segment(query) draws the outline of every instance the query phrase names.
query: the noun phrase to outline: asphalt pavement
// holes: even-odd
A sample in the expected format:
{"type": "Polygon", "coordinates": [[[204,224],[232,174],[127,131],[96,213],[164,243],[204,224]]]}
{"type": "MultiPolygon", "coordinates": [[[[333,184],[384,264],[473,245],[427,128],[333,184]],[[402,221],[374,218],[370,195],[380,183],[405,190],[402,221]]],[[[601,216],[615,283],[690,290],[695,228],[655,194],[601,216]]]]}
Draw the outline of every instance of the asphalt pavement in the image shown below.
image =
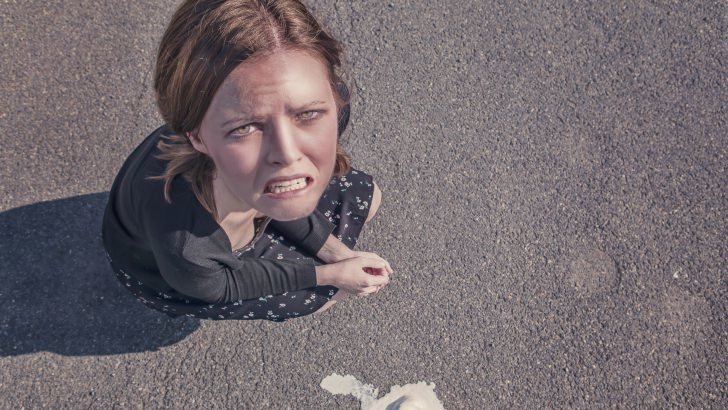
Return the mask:
{"type": "Polygon", "coordinates": [[[359,1],[310,0],[306,2],[346,47],[347,72],[353,96],[351,125],[342,141],[357,167],[373,175],[383,192],[383,205],[360,239],[359,248],[387,257],[397,273],[381,293],[338,304],[320,317],[306,317],[282,323],[251,321],[224,322],[172,319],[145,308],[116,282],[100,246],[100,221],[109,187],[125,156],[162,121],[156,111],[151,81],[156,47],[177,1],[29,0],[0,3],[0,293],[0,408],[358,408],[353,396],[334,396],[318,385],[329,374],[351,375],[385,393],[391,386],[427,381],[447,409],[522,408],[728,408],[727,163],[728,4],[724,1],[359,1]]]}

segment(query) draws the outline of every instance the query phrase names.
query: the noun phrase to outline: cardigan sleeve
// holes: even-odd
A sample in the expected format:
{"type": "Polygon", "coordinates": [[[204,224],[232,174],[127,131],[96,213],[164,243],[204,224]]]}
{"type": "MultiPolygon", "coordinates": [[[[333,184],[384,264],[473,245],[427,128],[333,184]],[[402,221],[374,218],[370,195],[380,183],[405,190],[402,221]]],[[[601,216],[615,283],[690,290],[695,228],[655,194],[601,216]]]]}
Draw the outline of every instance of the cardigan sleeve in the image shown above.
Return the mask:
{"type": "Polygon", "coordinates": [[[151,206],[142,211],[145,236],[152,251],[162,278],[173,288],[180,293],[208,303],[226,303],[317,286],[314,261],[310,259],[293,261],[283,260],[273,260],[251,257],[243,257],[239,259],[231,252],[229,239],[209,215],[205,216],[202,210],[192,204],[192,209],[179,206],[151,206]]]}
{"type": "Polygon", "coordinates": [[[317,209],[308,216],[297,220],[289,221],[278,221],[272,219],[271,226],[303,250],[313,256],[317,254],[324,244],[335,227],[333,223],[317,209]]]}

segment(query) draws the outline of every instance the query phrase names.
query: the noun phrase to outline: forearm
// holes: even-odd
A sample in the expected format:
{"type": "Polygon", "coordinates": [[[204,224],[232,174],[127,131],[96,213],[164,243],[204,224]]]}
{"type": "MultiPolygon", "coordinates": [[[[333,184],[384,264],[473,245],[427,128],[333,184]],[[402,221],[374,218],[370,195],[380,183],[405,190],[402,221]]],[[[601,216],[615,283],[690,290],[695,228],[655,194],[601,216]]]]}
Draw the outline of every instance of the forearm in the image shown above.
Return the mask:
{"type": "Polygon", "coordinates": [[[273,220],[270,226],[288,239],[298,248],[311,255],[317,255],[324,243],[329,237],[335,226],[331,221],[318,210],[316,210],[307,217],[292,221],[279,221],[273,220]]]}
{"type": "Polygon", "coordinates": [[[319,251],[316,256],[327,263],[334,263],[348,258],[353,256],[353,251],[350,249],[336,237],[332,234],[330,234],[322,247],[319,251]]]}

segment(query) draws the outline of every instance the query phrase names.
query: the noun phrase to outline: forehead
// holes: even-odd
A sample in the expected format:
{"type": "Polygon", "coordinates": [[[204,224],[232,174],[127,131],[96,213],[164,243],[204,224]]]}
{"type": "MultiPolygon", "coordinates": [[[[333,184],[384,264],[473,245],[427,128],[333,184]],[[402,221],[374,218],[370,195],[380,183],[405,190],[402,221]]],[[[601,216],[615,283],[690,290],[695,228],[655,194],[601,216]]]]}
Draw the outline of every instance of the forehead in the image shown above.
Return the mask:
{"type": "Polygon", "coordinates": [[[310,98],[326,99],[331,96],[331,89],[327,67],[317,58],[306,52],[294,50],[281,50],[261,56],[257,56],[243,62],[230,73],[221,86],[213,101],[213,105],[235,105],[249,111],[262,104],[277,102],[284,103],[307,103],[310,98]]]}

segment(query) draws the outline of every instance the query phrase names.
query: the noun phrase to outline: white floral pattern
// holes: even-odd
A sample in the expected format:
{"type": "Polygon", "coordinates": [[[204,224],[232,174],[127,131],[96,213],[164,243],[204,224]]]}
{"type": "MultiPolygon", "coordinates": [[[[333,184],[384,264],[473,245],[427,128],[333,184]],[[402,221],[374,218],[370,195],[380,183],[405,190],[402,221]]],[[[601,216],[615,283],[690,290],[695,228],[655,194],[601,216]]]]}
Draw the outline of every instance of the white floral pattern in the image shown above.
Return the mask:
{"type": "MultiPolygon", "coordinates": [[[[115,266],[111,256],[107,254],[107,258],[120,282],[128,289],[145,305],[174,317],[184,316],[215,320],[243,319],[247,320],[256,319],[270,320],[278,322],[307,315],[316,311],[335,295],[338,289],[332,286],[322,286],[274,295],[268,295],[253,299],[221,304],[206,304],[186,298],[172,292],[157,292],[134,278],[133,274],[115,266]]],[[[362,171],[351,169],[347,175],[332,178],[326,190],[319,201],[318,208],[335,226],[333,234],[353,250],[367,216],[373,193],[372,177],[362,171]]],[[[321,262],[313,256],[305,254],[267,224],[263,224],[266,234],[256,235],[258,239],[249,245],[234,252],[238,258],[248,258],[253,257],[280,260],[300,260],[313,259],[317,266],[321,262]]]]}

